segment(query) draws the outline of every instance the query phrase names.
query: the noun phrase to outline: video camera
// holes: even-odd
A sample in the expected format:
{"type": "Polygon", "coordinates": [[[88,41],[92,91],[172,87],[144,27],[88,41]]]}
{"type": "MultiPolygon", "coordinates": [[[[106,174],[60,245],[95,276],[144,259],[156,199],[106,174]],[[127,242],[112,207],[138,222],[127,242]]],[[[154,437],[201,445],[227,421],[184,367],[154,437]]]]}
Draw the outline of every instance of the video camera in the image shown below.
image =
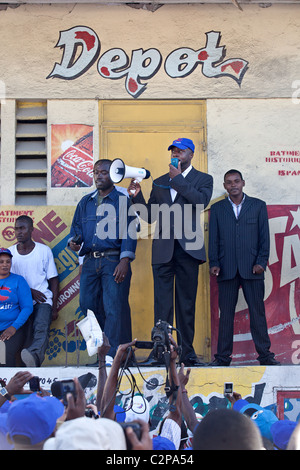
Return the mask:
{"type": "Polygon", "coordinates": [[[169,335],[175,329],[165,321],[159,320],[156,324],[152,329],[151,334],[151,341],[136,341],[135,346],[136,348],[147,349],[152,349],[152,353],[150,355],[154,361],[161,363],[166,363],[166,353],[170,353],[171,349],[170,347],[171,345],[169,335]]]}
{"type": "Polygon", "coordinates": [[[140,423],[133,421],[131,422],[121,422],[119,423],[123,430],[125,437],[127,448],[128,450],[132,450],[132,446],[131,443],[128,438],[126,432],[126,428],[131,427],[136,435],[137,439],[140,440],[141,438],[142,432],[140,423]]]}
{"type": "Polygon", "coordinates": [[[151,334],[151,338],[154,344],[153,347],[153,354],[154,358],[160,361],[164,359],[165,352],[169,352],[171,344],[169,338],[169,333],[171,333],[173,328],[165,321],[159,320],[156,324],[152,329],[151,334]]]}

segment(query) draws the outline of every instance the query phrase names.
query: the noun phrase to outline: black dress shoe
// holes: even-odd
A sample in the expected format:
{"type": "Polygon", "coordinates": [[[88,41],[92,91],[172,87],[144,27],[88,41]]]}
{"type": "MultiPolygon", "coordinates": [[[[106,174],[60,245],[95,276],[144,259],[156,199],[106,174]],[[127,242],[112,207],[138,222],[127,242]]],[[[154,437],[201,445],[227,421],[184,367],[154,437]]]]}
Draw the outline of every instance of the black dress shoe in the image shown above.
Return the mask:
{"type": "Polygon", "coordinates": [[[230,362],[220,361],[222,360],[216,359],[207,365],[210,367],[226,367],[230,366],[230,362]]]}
{"type": "Polygon", "coordinates": [[[180,363],[183,363],[185,366],[190,367],[203,367],[207,366],[207,364],[202,362],[197,359],[199,358],[186,358],[185,360],[181,360],[180,363]]]}
{"type": "Polygon", "coordinates": [[[138,360],[137,362],[138,366],[143,366],[160,367],[165,366],[165,362],[162,360],[160,361],[153,357],[154,356],[150,354],[148,358],[145,360],[139,362],[138,360]]]}
{"type": "Polygon", "coordinates": [[[260,361],[260,365],[281,365],[279,361],[277,361],[274,357],[270,357],[270,358],[265,359],[267,360],[260,361]]]}

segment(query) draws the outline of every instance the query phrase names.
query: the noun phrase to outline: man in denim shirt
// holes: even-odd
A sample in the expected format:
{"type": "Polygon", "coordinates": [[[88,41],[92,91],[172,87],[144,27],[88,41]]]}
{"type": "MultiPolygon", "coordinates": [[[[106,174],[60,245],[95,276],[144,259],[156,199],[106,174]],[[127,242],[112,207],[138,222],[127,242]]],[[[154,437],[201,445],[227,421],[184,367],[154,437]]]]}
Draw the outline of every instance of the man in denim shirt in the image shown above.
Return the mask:
{"type": "Polygon", "coordinates": [[[130,213],[130,202],[126,195],[120,193],[114,186],[109,176],[110,160],[103,159],[96,162],[94,166],[94,178],[97,190],[83,197],[77,206],[71,226],[69,247],[75,251],[80,251],[79,255],[84,257],[80,282],[80,308],[85,315],[88,309],[94,312],[101,327],[108,338],[111,346],[109,356],[114,357],[119,344],[131,341],[131,323],[130,310],[128,302],[131,274],[130,262],[134,259],[137,241],[135,215],[130,213]]]}

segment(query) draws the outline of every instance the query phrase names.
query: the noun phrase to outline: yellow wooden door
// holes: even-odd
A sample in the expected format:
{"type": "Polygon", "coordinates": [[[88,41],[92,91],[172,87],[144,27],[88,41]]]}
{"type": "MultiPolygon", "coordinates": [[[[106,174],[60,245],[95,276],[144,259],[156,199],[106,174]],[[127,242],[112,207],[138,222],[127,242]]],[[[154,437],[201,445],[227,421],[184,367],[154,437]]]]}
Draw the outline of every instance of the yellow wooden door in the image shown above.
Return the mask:
{"type": "MultiPolygon", "coordinates": [[[[103,101],[99,103],[100,129],[99,158],[120,158],[129,166],[145,168],[149,170],[153,179],[169,171],[170,153],[167,148],[176,138],[185,137],[192,139],[196,146],[192,163],[195,168],[202,171],[207,172],[206,137],[206,101],[103,101]]],[[[131,285],[130,302],[132,314],[133,337],[142,340],[150,340],[151,331],[154,319],[153,300],[153,284],[151,262],[151,247],[152,241],[149,237],[139,239],[137,244],[136,259],[132,265],[133,275],[131,285]]],[[[200,267],[196,312],[194,348],[197,354],[205,360],[210,360],[210,314],[208,262],[200,267]]],[[[152,185],[152,178],[140,182],[146,201],[149,196],[152,185]]],[[[131,180],[125,179],[120,184],[126,188],[131,180]]],[[[142,238],[148,228],[142,224],[142,238]]]]}

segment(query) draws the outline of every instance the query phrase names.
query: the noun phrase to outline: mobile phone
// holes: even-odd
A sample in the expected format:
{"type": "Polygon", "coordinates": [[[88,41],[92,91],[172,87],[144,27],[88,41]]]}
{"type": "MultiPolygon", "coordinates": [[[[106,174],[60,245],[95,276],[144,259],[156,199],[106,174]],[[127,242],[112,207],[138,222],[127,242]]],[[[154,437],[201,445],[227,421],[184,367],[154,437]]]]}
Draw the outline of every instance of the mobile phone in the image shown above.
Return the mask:
{"type": "Polygon", "coordinates": [[[72,242],[78,245],[80,245],[82,241],[82,239],[81,235],[76,235],[72,238],[72,242]]]}
{"type": "Polygon", "coordinates": [[[224,383],[224,396],[228,395],[232,396],[233,394],[233,383],[224,383]]]}
{"type": "Polygon", "coordinates": [[[179,159],[175,157],[172,157],[171,159],[171,163],[174,167],[178,168],[179,159]]]}
{"type": "Polygon", "coordinates": [[[29,381],[29,387],[32,392],[35,392],[40,391],[40,381],[38,376],[33,376],[29,381]]]}
{"type": "Polygon", "coordinates": [[[135,345],[133,345],[137,348],[142,349],[153,349],[154,343],[153,341],[136,341],[135,345]]]}
{"type": "Polygon", "coordinates": [[[66,407],[68,403],[67,401],[67,397],[66,397],[68,393],[72,393],[74,397],[74,400],[76,400],[76,392],[74,380],[70,379],[65,379],[65,380],[53,382],[51,386],[51,394],[60,400],[63,400],[63,403],[66,407]]]}
{"type": "Polygon", "coordinates": [[[74,380],[71,379],[61,380],[62,392],[63,403],[66,407],[68,403],[67,400],[67,394],[70,393],[73,395],[75,401],[76,399],[76,393],[75,384],[74,380]]]}
{"type": "Polygon", "coordinates": [[[83,375],[78,377],[78,380],[82,388],[85,389],[90,381],[94,376],[93,374],[89,372],[89,373],[83,375]]]}

